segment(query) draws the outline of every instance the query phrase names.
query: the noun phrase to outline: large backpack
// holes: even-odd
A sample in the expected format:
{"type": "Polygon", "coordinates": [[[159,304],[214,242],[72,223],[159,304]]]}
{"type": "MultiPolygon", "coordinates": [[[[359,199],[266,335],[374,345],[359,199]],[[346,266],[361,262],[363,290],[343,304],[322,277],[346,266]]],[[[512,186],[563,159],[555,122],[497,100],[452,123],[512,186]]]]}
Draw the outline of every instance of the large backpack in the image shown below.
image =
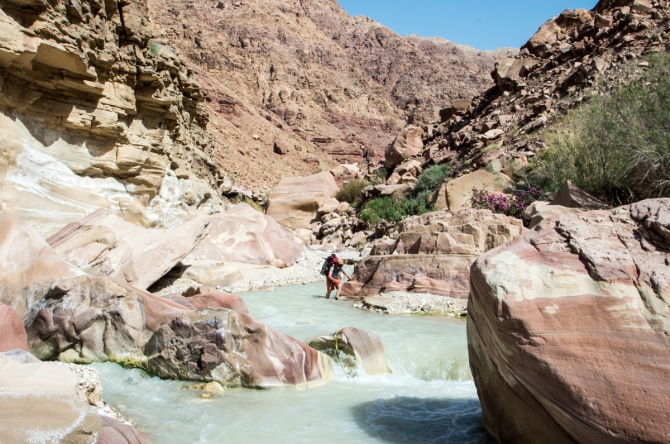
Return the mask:
{"type": "Polygon", "coordinates": [[[330,254],[332,255],[327,258],[326,258],[322,266],[321,273],[321,275],[327,275],[329,269],[332,265],[334,263],[338,260],[337,256],[334,254],[330,254]]]}

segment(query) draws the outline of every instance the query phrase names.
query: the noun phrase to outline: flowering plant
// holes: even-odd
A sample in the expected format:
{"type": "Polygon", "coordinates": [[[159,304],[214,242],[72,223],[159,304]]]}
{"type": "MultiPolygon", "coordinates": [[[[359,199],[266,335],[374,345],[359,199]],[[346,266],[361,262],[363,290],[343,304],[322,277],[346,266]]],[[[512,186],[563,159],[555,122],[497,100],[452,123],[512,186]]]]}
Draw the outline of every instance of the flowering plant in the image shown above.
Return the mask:
{"type": "Polygon", "coordinates": [[[526,190],[515,190],[511,195],[493,194],[489,194],[484,190],[473,188],[473,194],[470,202],[472,209],[487,209],[495,213],[503,214],[523,220],[527,225],[529,222],[529,216],[526,210],[533,202],[544,198],[546,194],[543,190],[533,187],[526,190]]]}

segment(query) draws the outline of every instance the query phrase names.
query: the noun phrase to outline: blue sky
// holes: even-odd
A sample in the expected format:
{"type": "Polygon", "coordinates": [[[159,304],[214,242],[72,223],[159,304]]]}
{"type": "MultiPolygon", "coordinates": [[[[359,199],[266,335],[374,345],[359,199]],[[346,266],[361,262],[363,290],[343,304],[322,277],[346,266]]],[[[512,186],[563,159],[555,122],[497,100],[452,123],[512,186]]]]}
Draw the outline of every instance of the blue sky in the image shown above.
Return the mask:
{"type": "Polygon", "coordinates": [[[392,29],[400,35],[417,34],[427,37],[442,37],[453,42],[472,46],[482,50],[490,50],[505,46],[518,48],[524,44],[544,22],[567,8],[572,9],[581,8],[592,9],[598,0],[411,0],[338,0],[344,9],[351,15],[365,15],[392,29]]]}

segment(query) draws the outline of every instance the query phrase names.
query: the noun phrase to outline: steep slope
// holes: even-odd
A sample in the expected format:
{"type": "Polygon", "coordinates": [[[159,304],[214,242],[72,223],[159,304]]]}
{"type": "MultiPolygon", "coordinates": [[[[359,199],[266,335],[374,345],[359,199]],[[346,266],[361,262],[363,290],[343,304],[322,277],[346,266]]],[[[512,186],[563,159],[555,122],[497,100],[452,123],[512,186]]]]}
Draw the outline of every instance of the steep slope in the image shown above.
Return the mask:
{"type": "Polygon", "coordinates": [[[656,53],[667,51],[670,28],[668,1],[653,2],[646,0],[601,0],[593,10],[567,10],[545,23],[522,48],[518,57],[501,59],[492,74],[496,85],[470,100],[442,110],[442,120],[423,127],[428,136],[426,157],[435,163],[448,163],[453,166],[452,175],[457,176],[490,165],[497,170],[513,161],[518,167],[527,164],[528,160],[547,147],[546,135],[569,109],[579,107],[590,93],[607,94],[614,86],[624,84],[632,77],[642,73],[650,66],[644,59],[656,53]]]}
{"type": "Polygon", "coordinates": [[[311,173],[318,169],[326,169],[338,162],[354,162],[366,159],[379,160],[396,132],[409,119],[434,118],[440,108],[452,99],[470,96],[490,84],[489,73],[500,53],[486,53],[438,39],[424,39],[414,36],[404,38],[368,18],[348,16],[335,0],[308,2],[296,0],[263,0],[252,2],[194,0],[149,0],[150,14],[164,32],[165,44],[169,40],[187,60],[197,79],[209,95],[210,129],[221,167],[243,185],[257,187],[276,184],[282,176],[311,173]],[[275,154],[274,145],[280,145],[284,154],[275,154]]]}

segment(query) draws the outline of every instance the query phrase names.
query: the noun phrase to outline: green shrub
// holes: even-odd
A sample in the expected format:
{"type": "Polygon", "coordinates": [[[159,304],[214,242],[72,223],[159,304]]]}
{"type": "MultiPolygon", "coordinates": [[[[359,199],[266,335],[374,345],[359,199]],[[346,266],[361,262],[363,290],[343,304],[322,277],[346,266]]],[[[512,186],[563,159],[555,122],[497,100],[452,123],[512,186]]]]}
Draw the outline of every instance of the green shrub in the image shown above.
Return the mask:
{"type": "Polygon", "coordinates": [[[362,220],[371,224],[376,224],[382,220],[389,222],[396,223],[406,218],[411,216],[424,214],[435,210],[434,206],[427,204],[428,198],[432,195],[432,191],[423,191],[417,195],[409,194],[410,195],[403,194],[391,197],[381,197],[370,200],[364,205],[362,211],[358,212],[358,217],[362,220]]]}
{"type": "Polygon", "coordinates": [[[610,95],[591,97],[587,104],[567,115],[563,130],[549,137],[549,147],[534,163],[532,171],[528,175],[530,182],[548,191],[557,192],[567,180],[593,195],[613,205],[618,205],[645,198],[670,195],[670,56],[661,56],[651,60],[652,67],[647,74],[631,81],[628,85],[614,89],[610,95]]]}
{"type": "Polygon", "coordinates": [[[414,192],[417,194],[427,191],[434,191],[442,184],[452,169],[447,165],[435,165],[424,170],[420,176],[419,176],[414,188],[414,192]]]}
{"type": "Polygon", "coordinates": [[[336,199],[341,202],[347,202],[353,204],[357,200],[361,193],[363,189],[370,185],[368,181],[359,179],[355,179],[349,181],[342,186],[335,196],[336,199]]]}

